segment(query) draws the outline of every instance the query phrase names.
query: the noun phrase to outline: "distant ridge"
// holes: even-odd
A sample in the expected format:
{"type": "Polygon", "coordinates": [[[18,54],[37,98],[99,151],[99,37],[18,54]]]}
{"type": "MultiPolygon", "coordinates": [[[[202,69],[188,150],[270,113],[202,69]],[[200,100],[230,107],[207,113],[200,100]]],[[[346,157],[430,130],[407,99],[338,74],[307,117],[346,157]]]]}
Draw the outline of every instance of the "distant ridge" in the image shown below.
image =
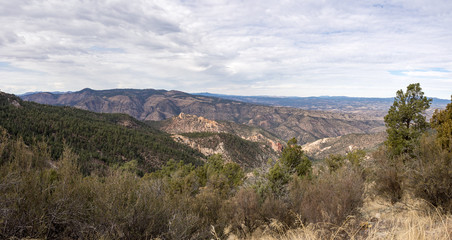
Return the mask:
{"type": "MultiPolygon", "coordinates": [[[[24,97],[26,96],[35,94],[42,93],[42,91],[36,91],[34,92],[28,92],[21,94],[16,95],[20,97],[24,97]]],[[[64,92],[58,91],[53,91],[55,92],[50,92],[48,93],[55,94],[55,95],[62,94],[71,93],[71,91],[64,92]]]]}
{"type": "MultiPolygon", "coordinates": [[[[194,93],[203,96],[216,97],[231,100],[239,101],[257,104],[263,104],[273,106],[293,107],[308,110],[312,110],[327,111],[343,113],[359,114],[364,115],[372,119],[383,119],[394,100],[394,98],[374,98],[358,97],[336,96],[304,97],[265,96],[244,96],[232,95],[216,94],[204,92],[205,93],[194,93]]],[[[427,115],[431,116],[435,109],[443,109],[451,101],[445,99],[433,98],[433,102],[431,108],[427,111],[427,115]]]]}
{"type": "Polygon", "coordinates": [[[76,92],[62,94],[40,93],[24,96],[24,100],[53,105],[64,105],[97,112],[112,113],[125,113],[138,119],[155,121],[162,120],[184,113],[203,117],[214,120],[224,120],[263,128],[285,141],[293,137],[297,138],[300,143],[307,143],[322,138],[339,136],[352,133],[366,133],[380,131],[384,128],[383,121],[353,114],[310,111],[295,108],[267,106],[207,96],[195,95],[173,90],[172,91],[148,89],[123,89],[101,90],[84,89],[76,92]]]}

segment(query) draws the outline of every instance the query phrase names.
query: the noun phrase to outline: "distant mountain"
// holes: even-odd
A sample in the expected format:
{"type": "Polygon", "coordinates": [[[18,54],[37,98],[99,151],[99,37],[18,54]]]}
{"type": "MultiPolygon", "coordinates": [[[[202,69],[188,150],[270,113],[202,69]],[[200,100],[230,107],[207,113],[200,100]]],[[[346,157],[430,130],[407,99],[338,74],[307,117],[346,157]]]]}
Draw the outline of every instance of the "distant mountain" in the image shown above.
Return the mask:
{"type": "MultiPolygon", "coordinates": [[[[293,107],[308,110],[314,110],[335,112],[344,113],[358,114],[366,116],[370,119],[382,120],[387,113],[389,107],[393,104],[394,98],[373,98],[353,97],[333,96],[311,97],[282,97],[260,96],[247,96],[227,95],[207,93],[196,93],[199,95],[239,101],[257,104],[264,104],[272,106],[278,106],[293,107]]],[[[444,109],[447,104],[451,102],[449,100],[434,98],[431,108],[427,111],[427,115],[431,116],[435,109],[444,109]]]]}
{"type": "Polygon", "coordinates": [[[384,129],[383,121],[352,114],[310,111],[294,108],[266,106],[207,96],[194,95],[178,91],[171,91],[148,89],[143,90],[131,89],[96,90],[84,89],[80,91],[63,94],[40,93],[24,96],[24,100],[53,105],[65,105],[97,112],[116,113],[125,113],[141,120],[163,120],[184,113],[200,116],[214,120],[224,120],[263,128],[285,141],[295,136],[301,144],[328,137],[335,137],[352,133],[366,133],[380,131],[384,129]]]}
{"type": "MultiPolygon", "coordinates": [[[[35,94],[42,93],[42,91],[36,91],[34,92],[27,92],[22,94],[18,94],[17,96],[22,97],[35,94]]],[[[71,91],[64,92],[58,91],[53,91],[55,92],[51,92],[49,93],[56,94],[60,94],[71,93],[71,91]]]]}
{"type": "Polygon", "coordinates": [[[222,154],[225,160],[237,162],[243,166],[250,168],[259,166],[270,158],[277,159],[285,143],[272,134],[260,128],[226,121],[215,121],[193,115],[180,113],[179,115],[166,120],[155,122],[148,122],[153,126],[158,128],[163,131],[173,134],[172,137],[177,141],[198,150],[207,156],[214,154],[222,154]]]}
{"type": "Polygon", "coordinates": [[[45,105],[24,101],[13,95],[0,92],[0,130],[4,128],[10,137],[16,139],[21,138],[28,145],[32,145],[38,142],[43,142],[47,144],[50,158],[56,160],[60,158],[65,144],[71,148],[79,157],[79,164],[84,172],[100,171],[107,166],[115,165],[119,166],[128,161],[136,160],[140,171],[145,172],[158,168],[170,159],[180,160],[187,163],[200,164],[205,156],[199,152],[174,141],[169,135],[154,128],[125,114],[101,114],[69,107],[62,107],[45,105]]]}

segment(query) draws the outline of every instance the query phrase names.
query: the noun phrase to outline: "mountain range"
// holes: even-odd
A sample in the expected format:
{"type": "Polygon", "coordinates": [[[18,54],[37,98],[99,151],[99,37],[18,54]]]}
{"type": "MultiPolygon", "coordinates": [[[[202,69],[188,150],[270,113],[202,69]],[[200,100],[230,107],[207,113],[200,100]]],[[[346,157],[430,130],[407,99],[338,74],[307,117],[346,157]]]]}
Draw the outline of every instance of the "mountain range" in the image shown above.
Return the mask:
{"type": "Polygon", "coordinates": [[[181,113],[194,115],[213,120],[228,121],[262,128],[285,141],[295,137],[300,144],[311,142],[323,138],[336,137],[352,133],[368,133],[384,131],[383,121],[363,115],[354,114],[306,110],[296,108],[272,106],[244,102],[209,96],[195,95],[177,91],[172,91],[148,89],[123,89],[101,90],[84,89],[80,91],[58,94],[43,92],[21,96],[25,100],[45,104],[70,106],[101,113],[124,113],[142,121],[156,121],[168,119],[181,113]]]}
{"type": "MultiPolygon", "coordinates": [[[[335,112],[342,113],[359,114],[365,116],[370,119],[381,120],[387,114],[389,107],[393,104],[394,98],[375,98],[355,97],[333,96],[309,97],[283,97],[261,96],[245,96],[229,95],[206,93],[195,93],[198,95],[214,97],[251,103],[268,105],[273,106],[281,106],[299,108],[307,110],[313,110],[335,112]]],[[[432,98],[432,104],[429,110],[426,111],[427,116],[431,116],[435,109],[444,109],[450,100],[436,98],[432,98]]]]}

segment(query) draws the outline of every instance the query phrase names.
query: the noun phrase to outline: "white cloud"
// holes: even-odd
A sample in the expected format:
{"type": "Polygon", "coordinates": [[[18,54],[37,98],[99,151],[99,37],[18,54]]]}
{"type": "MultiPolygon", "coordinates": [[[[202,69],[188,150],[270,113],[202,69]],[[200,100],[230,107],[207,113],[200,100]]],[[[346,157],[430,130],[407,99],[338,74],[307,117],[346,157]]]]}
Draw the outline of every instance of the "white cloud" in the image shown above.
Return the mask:
{"type": "Polygon", "coordinates": [[[0,62],[9,63],[10,69],[0,67],[0,84],[2,90],[17,93],[39,90],[77,90],[87,87],[101,89],[125,87],[132,88],[161,88],[195,92],[208,91],[221,93],[255,95],[305,95],[394,96],[396,90],[414,82],[420,82],[426,94],[449,99],[452,87],[452,48],[450,27],[452,23],[452,3],[446,0],[424,1],[358,1],[354,0],[334,1],[268,1],[193,1],[152,1],[98,0],[39,1],[17,0],[0,2],[0,62]],[[446,71],[431,71],[439,68],[446,71]],[[390,74],[398,71],[405,74],[390,74]]]}

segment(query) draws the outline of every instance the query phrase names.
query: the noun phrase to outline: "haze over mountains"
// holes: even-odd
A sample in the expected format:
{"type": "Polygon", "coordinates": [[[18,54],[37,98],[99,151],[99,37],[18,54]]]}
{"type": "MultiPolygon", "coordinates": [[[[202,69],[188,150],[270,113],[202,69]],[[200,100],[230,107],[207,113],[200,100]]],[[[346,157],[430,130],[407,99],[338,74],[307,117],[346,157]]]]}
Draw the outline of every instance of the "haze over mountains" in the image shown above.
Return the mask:
{"type": "MultiPolygon", "coordinates": [[[[356,97],[334,96],[308,97],[283,97],[261,96],[245,96],[229,95],[206,93],[197,93],[197,95],[216,97],[245,102],[275,106],[293,107],[308,110],[330,111],[333,112],[359,114],[366,116],[371,119],[375,119],[382,120],[387,113],[390,106],[393,104],[394,98],[374,98],[356,97]]],[[[427,110],[427,116],[431,116],[435,109],[444,109],[445,107],[450,101],[445,99],[433,98],[432,104],[429,110],[427,110]]]]}
{"type": "Polygon", "coordinates": [[[194,95],[178,91],[171,91],[148,89],[143,90],[133,89],[124,89],[102,90],[84,89],[80,91],[62,94],[40,93],[22,96],[24,100],[53,105],[64,105],[97,112],[110,113],[125,113],[140,120],[151,120],[155,121],[162,120],[184,113],[203,117],[214,120],[232,121],[237,123],[260,127],[286,141],[295,136],[301,144],[328,137],[335,137],[352,133],[365,133],[378,132],[384,129],[383,121],[362,115],[303,110],[296,108],[267,106],[207,96],[194,95]]]}

